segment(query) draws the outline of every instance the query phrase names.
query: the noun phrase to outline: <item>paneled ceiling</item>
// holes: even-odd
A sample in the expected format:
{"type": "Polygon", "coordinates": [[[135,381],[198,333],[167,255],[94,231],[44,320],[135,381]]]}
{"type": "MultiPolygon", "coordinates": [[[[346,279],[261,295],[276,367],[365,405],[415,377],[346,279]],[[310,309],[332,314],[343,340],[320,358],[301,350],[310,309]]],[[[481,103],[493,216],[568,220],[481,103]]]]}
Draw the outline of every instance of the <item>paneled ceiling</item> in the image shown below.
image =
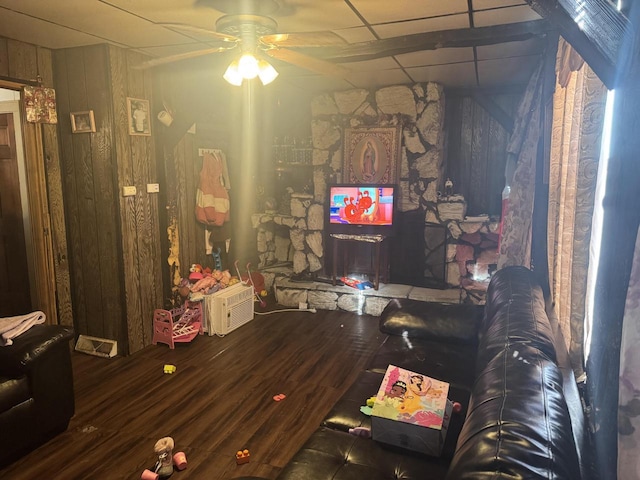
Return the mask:
{"type": "MultiPolygon", "coordinates": [[[[281,74],[281,80],[307,89],[368,87],[429,81],[437,81],[449,87],[494,87],[525,83],[535,65],[543,44],[542,35],[535,35],[516,41],[503,42],[502,31],[493,27],[512,25],[514,29],[535,24],[547,24],[522,0],[263,0],[277,4],[277,10],[270,15],[277,21],[279,33],[331,30],[351,44],[391,41],[426,33],[457,30],[461,38],[483,30],[490,36],[495,32],[495,37],[478,45],[472,41],[467,45],[442,48],[423,42],[426,49],[417,45],[408,52],[392,49],[392,55],[374,55],[360,61],[352,61],[348,58],[334,59],[352,71],[346,79],[329,78],[282,62],[273,62],[281,74]]],[[[161,24],[178,23],[214,30],[216,21],[226,13],[213,7],[230,4],[233,0],[86,0],[0,0],[0,35],[53,49],[108,43],[157,58],[211,48],[211,40],[199,35],[170,28],[161,24]]],[[[222,76],[225,61],[218,61],[219,53],[198,58],[198,62],[211,62],[211,68],[219,68],[222,76]]],[[[191,60],[171,64],[172,68],[187,68],[191,60]]],[[[260,6],[261,0],[237,0],[236,5],[246,1],[260,6]]]]}

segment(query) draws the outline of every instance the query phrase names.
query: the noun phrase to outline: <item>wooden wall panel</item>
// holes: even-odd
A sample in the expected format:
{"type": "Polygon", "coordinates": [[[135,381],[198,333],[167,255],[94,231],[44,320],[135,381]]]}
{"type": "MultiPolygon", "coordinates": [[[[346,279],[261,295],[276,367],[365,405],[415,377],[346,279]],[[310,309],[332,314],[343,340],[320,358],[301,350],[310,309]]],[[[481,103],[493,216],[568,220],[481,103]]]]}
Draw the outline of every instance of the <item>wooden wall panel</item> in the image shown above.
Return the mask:
{"type": "MultiPolygon", "coordinates": [[[[134,233],[136,228],[135,213],[136,196],[124,197],[119,193],[120,226],[124,277],[126,328],[128,342],[127,346],[128,352],[132,353],[144,347],[144,337],[141,312],[140,286],[137,242],[134,233]]],[[[134,179],[131,160],[132,154],[128,131],[128,117],[126,103],[128,93],[126,81],[127,77],[127,66],[125,52],[114,47],[109,47],[109,70],[110,74],[114,115],[114,135],[117,160],[116,164],[119,192],[121,192],[123,186],[134,185],[134,179]]]]}
{"type": "Polygon", "coordinates": [[[61,138],[66,206],[69,220],[70,264],[72,272],[76,327],[79,333],[117,340],[121,343],[126,339],[121,333],[124,319],[122,305],[123,294],[116,207],[115,202],[115,177],[113,173],[112,132],[107,126],[111,123],[111,105],[109,95],[106,48],[102,46],[90,47],[56,51],[56,65],[61,138]],[[97,129],[95,133],[71,133],[69,113],[93,110],[97,129]]]}
{"type": "Polygon", "coordinates": [[[61,171],[64,194],[64,198],[69,255],[70,276],[72,291],[74,318],[74,325],[78,333],[88,334],[84,276],[92,273],[83,269],[82,254],[82,238],[80,234],[80,222],[79,205],[76,181],[77,177],[73,152],[73,142],[70,123],[63,117],[68,115],[71,110],[70,102],[68,58],[71,52],[63,50],[54,51],[56,95],[59,119],[61,166],[61,171]]]}
{"type": "Polygon", "coordinates": [[[7,48],[8,41],[6,38],[0,37],[0,76],[8,77],[9,74],[8,46],[7,48]]]}
{"type": "MultiPolygon", "coordinates": [[[[70,285],[70,277],[64,207],[61,162],[58,140],[58,126],[53,124],[43,124],[42,126],[49,209],[51,227],[52,255],[50,259],[55,277],[58,323],[64,325],[73,326],[73,315],[70,285]]],[[[52,51],[38,47],[37,52],[38,71],[45,86],[53,87],[54,83],[52,51]]]]}
{"type": "MultiPolygon", "coordinates": [[[[506,147],[509,135],[502,125],[495,119],[469,95],[449,95],[446,101],[446,124],[445,128],[447,133],[446,176],[453,180],[455,193],[462,193],[467,201],[467,213],[471,215],[486,214],[500,215],[501,209],[501,192],[504,186],[504,171],[506,160],[506,147]]],[[[519,98],[519,94],[495,95],[490,96],[492,101],[499,105],[508,114],[513,115],[519,98]]]]}
{"type": "Polygon", "coordinates": [[[175,149],[176,188],[177,206],[180,234],[180,255],[181,273],[183,277],[188,276],[188,269],[192,263],[204,263],[205,253],[205,227],[195,220],[195,206],[196,192],[199,182],[199,176],[202,165],[202,158],[197,156],[197,148],[193,134],[186,134],[175,149]]]}
{"type": "MultiPolygon", "coordinates": [[[[128,185],[137,186],[137,195],[130,197],[119,196],[120,223],[126,304],[128,351],[133,353],[151,342],[153,309],[163,306],[160,243],[158,199],[154,194],[147,194],[146,189],[147,183],[157,183],[155,154],[152,137],[129,135],[126,97],[148,99],[152,105],[152,88],[149,73],[131,68],[143,61],[140,55],[109,46],[109,53],[111,96],[114,115],[113,125],[116,150],[118,187],[128,185]]],[[[151,117],[153,135],[153,122],[151,117]]]]}
{"type": "Polygon", "coordinates": [[[118,194],[116,174],[113,167],[115,160],[112,129],[113,117],[111,105],[107,55],[107,50],[103,45],[83,48],[83,63],[85,67],[85,81],[87,96],[87,110],[93,110],[96,121],[96,132],[92,134],[74,134],[74,136],[88,136],[91,142],[91,164],[94,180],[95,216],[98,222],[96,245],[99,263],[97,273],[100,286],[101,324],[98,328],[102,329],[104,337],[121,339],[121,323],[123,319],[123,309],[122,304],[124,297],[122,286],[122,272],[120,266],[120,259],[117,198],[118,194]]]}

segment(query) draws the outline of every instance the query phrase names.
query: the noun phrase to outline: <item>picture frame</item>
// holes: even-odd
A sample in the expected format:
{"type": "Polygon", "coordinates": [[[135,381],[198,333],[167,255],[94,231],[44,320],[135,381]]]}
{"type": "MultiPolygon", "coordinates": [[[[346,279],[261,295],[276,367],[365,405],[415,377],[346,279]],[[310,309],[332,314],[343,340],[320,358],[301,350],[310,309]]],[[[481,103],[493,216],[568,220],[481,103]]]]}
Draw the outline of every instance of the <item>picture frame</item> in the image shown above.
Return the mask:
{"type": "Polygon", "coordinates": [[[96,132],[95,119],[93,110],[86,111],[70,112],[71,127],[72,133],[91,133],[96,132]]]}
{"type": "Polygon", "coordinates": [[[401,140],[401,126],[381,127],[365,127],[349,128],[345,130],[344,140],[343,167],[342,175],[343,183],[354,184],[396,184],[399,179],[399,171],[401,140]]]}
{"type": "Polygon", "coordinates": [[[151,136],[151,120],[149,100],[129,97],[127,97],[128,127],[128,131],[130,135],[134,135],[151,136]]]}
{"type": "Polygon", "coordinates": [[[53,124],[57,124],[56,96],[54,88],[30,86],[23,86],[23,97],[27,122],[34,123],[53,124]]]}

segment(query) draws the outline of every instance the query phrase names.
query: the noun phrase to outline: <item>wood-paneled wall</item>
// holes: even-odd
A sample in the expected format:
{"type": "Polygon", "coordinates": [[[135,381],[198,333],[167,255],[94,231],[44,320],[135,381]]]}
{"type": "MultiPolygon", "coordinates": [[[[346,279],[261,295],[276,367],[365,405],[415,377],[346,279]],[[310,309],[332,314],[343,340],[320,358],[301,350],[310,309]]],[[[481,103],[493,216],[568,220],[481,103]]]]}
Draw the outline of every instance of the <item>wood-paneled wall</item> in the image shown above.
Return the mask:
{"type": "Polygon", "coordinates": [[[151,85],[146,74],[130,68],[141,61],[140,56],[112,46],[98,45],[87,47],[59,50],[54,53],[63,172],[63,179],[69,236],[75,322],[78,333],[118,340],[120,353],[132,353],[151,343],[153,309],[163,306],[160,258],[157,196],[146,192],[147,183],[156,183],[156,162],[152,137],[128,135],[127,97],[151,99],[151,85]],[[69,113],[94,110],[96,133],[71,133],[69,113]],[[136,186],[136,196],[122,197],[122,186],[136,186]]]}
{"type": "MultiPolygon", "coordinates": [[[[48,323],[73,324],[64,206],[62,188],[57,126],[53,124],[38,124],[28,123],[23,119],[22,125],[26,166],[29,176],[27,183],[34,264],[37,274],[34,279],[36,292],[32,292],[33,308],[46,312],[48,323]]],[[[44,86],[54,87],[52,52],[48,49],[15,40],[0,37],[0,84],[19,88],[24,84],[30,84],[40,77],[44,86]]]]}
{"type": "MultiPolygon", "coordinates": [[[[458,95],[449,93],[446,97],[446,110],[445,125],[447,137],[446,174],[454,183],[454,192],[463,194],[467,202],[467,213],[471,215],[484,214],[492,214],[499,215],[501,211],[501,194],[505,181],[506,148],[509,138],[509,132],[487,110],[474,100],[472,95],[458,95]]],[[[507,114],[513,118],[521,94],[489,95],[489,100],[497,105],[507,114]]]]}

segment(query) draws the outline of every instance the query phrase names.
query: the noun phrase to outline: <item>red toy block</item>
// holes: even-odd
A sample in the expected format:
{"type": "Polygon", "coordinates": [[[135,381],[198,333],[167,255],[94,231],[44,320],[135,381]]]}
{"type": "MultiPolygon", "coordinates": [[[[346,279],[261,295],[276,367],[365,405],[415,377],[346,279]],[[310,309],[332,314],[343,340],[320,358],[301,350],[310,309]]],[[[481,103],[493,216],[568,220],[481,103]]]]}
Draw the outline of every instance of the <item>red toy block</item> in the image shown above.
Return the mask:
{"type": "Polygon", "coordinates": [[[250,458],[250,453],[248,449],[244,449],[246,450],[238,451],[236,454],[236,463],[239,465],[244,464],[249,462],[250,458]]]}
{"type": "Polygon", "coordinates": [[[281,393],[282,394],[275,395],[273,398],[273,400],[278,402],[286,398],[286,395],[281,393]]]}

